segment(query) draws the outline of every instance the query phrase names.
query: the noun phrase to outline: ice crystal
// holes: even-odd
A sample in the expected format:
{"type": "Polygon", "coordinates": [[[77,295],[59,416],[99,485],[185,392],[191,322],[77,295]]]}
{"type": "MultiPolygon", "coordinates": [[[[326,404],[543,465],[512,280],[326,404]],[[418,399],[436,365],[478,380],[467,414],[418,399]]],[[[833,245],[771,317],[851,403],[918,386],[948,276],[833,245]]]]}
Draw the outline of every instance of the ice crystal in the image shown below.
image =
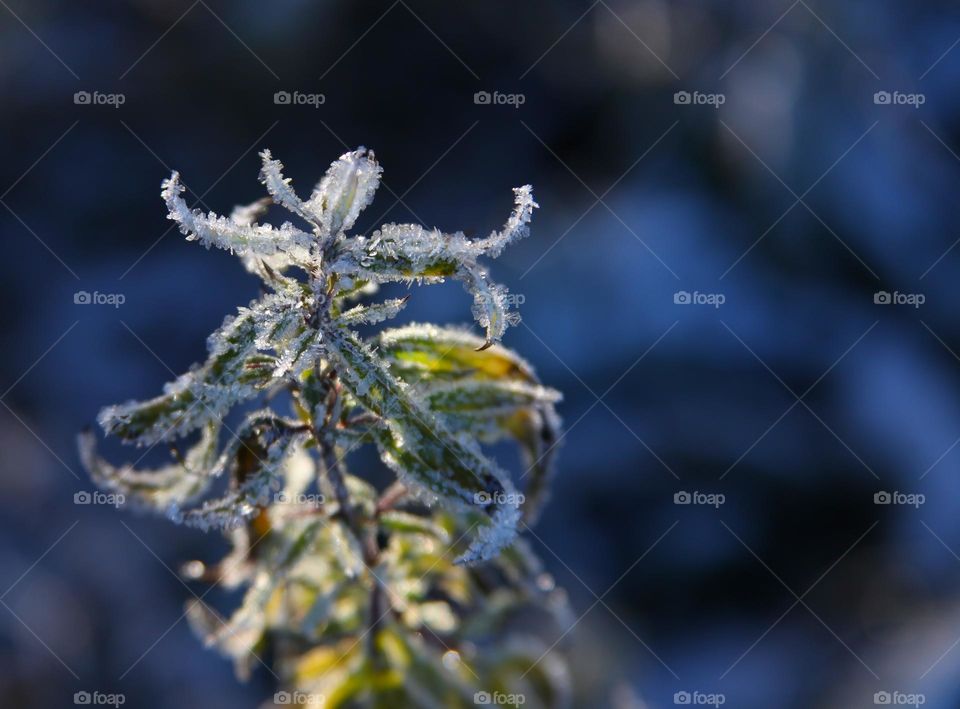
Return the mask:
{"type": "Polygon", "coordinates": [[[544,573],[516,531],[521,519],[531,525],[544,500],[559,432],[558,393],[542,385],[529,364],[499,343],[507,328],[519,320],[507,288],[492,281],[481,259],[498,257],[506,246],[527,236],[535,202],[529,185],[514,189],[514,207],[503,227],[478,240],[414,224],[384,224],[368,235],[351,233],[361,211],[372,202],[382,171],[372,152],[360,147],[335,160],[307,199],[301,198],[270,151],[263,151],[259,178],[269,196],[222,216],[188,207],[177,172],[162,184],[168,214],[188,240],[232,252],[264,283],[266,294],[240,309],[207,338],[207,359],[167,385],[157,398],[107,407],[97,417],[104,431],[136,446],[170,445],[175,461],[154,471],[112,465],[97,455],[93,433],[80,436],[81,459],[97,484],[173,521],[225,533],[234,545],[230,555],[212,568],[195,561],[184,572],[188,578],[248,589],[240,606],[226,622],[201,601],[189,606],[187,616],[206,642],[234,660],[239,674],[247,675],[265,644],[272,643],[284,684],[326,696],[329,706],[354,706],[356,698],[379,705],[471,706],[473,694],[517,679],[518,657],[529,659],[528,705],[562,705],[564,684],[549,673],[557,666],[548,644],[525,635],[478,655],[477,648],[497,612],[533,613],[538,607],[559,622],[564,602],[555,591],[536,582],[544,573]],[[379,283],[433,284],[448,278],[461,281],[472,298],[471,310],[484,335],[457,328],[415,323],[363,338],[356,328],[379,325],[399,315],[408,298],[372,301],[379,283]],[[382,492],[347,470],[346,456],[362,445],[373,446],[398,481],[382,492]],[[235,432],[224,420],[235,407],[285,391],[292,407],[287,417],[269,408],[247,414],[235,432]],[[511,477],[481,446],[509,438],[521,448],[525,470],[511,477]],[[285,208],[293,218],[277,228],[260,222],[272,205],[285,208]],[[444,638],[445,653],[424,641],[423,631],[444,638]],[[400,672],[408,679],[399,685],[382,673],[400,672]],[[178,441],[189,437],[195,441],[181,454],[178,441]],[[497,603],[485,602],[496,588],[497,603]]]}

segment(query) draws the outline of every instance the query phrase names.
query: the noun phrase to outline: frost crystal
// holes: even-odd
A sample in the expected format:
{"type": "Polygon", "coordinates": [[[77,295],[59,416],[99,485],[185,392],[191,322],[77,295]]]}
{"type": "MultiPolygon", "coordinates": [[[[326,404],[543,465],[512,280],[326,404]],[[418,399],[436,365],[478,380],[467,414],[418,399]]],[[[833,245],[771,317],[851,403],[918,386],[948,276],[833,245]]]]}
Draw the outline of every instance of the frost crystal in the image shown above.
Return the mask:
{"type": "Polygon", "coordinates": [[[106,433],[138,446],[170,445],[174,461],[153,471],[112,465],[97,455],[94,434],[80,435],[81,459],[96,483],[140,507],[205,530],[223,530],[234,550],[216,567],[192,561],[187,577],[248,589],[241,605],[226,622],[201,601],[188,606],[187,617],[206,642],[232,659],[243,677],[254,667],[265,644],[273,642],[284,684],[323,695],[349,697],[356,687],[377,687],[377,706],[433,705],[469,705],[474,691],[510,681],[526,689],[531,706],[562,706],[562,682],[540,670],[521,683],[535,665],[555,668],[549,645],[526,637],[482,658],[471,656],[478,643],[490,643],[477,629],[501,621],[494,617],[473,620],[478,613],[527,613],[538,607],[559,618],[562,601],[536,581],[544,574],[516,531],[521,521],[531,525],[545,498],[561,424],[554,408],[561,395],[541,384],[529,364],[499,343],[506,329],[520,320],[506,287],[492,282],[481,258],[497,258],[508,245],[527,236],[535,203],[529,185],[514,189],[514,208],[503,227],[478,240],[413,224],[385,224],[368,235],[350,235],[360,212],[372,202],[382,171],[372,152],[360,147],[335,161],[305,201],[269,151],[263,151],[259,178],[269,196],[222,216],[188,207],[177,172],[162,184],[162,198],[186,239],[235,253],[268,292],[228,318],[207,340],[207,359],[167,385],[160,397],[103,408],[97,419],[106,433]],[[472,313],[484,336],[462,329],[416,324],[384,330],[368,341],[356,329],[396,318],[408,299],[370,300],[380,283],[429,284],[459,279],[472,298],[472,313]],[[382,492],[347,471],[346,455],[363,444],[374,447],[398,481],[382,492]],[[526,468],[512,479],[481,447],[505,439],[516,441],[526,468]],[[248,413],[235,431],[225,420],[230,411],[259,397],[271,402],[279,393],[291,409],[286,417],[269,408],[248,413]],[[275,227],[259,222],[273,205],[285,208],[297,222],[275,227]],[[443,635],[456,649],[443,654],[423,640],[422,631],[443,635]],[[396,670],[408,677],[401,687],[385,679],[396,670]],[[517,673],[519,656],[530,660],[530,671],[517,673]],[[183,453],[178,440],[194,439],[183,453]]]}

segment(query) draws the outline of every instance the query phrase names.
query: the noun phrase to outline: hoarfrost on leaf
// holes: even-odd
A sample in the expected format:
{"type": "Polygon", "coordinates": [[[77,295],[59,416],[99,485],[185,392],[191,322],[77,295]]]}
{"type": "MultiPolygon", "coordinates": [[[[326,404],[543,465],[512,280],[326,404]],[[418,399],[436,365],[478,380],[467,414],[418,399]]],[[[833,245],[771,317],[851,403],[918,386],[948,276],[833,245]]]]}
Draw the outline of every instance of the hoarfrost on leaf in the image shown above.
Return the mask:
{"type": "Polygon", "coordinates": [[[320,215],[320,220],[323,231],[322,236],[326,239],[335,238],[343,232],[352,228],[360,212],[371,203],[379,185],[382,169],[376,161],[373,152],[362,147],[344,154],[332,164],[314,190],[308,203],[309,209],[320,215]]]}
{"type": "Polygon", "coordinates": [[[205,215],[199,210],[189,208],[181,196],[185,189],[181,183],[179,173],[175,172],[163,184],[162,194],[169,211],[168,218],[178,223],[181,232],[190,240],[200,241],[207,248],[213,246],[240,255],[272,256],[278,253],[285,253],[301,261],[307,261],[314,238],[286,221],[278,230],[268,225],[243,225],[234,220],[211,212],[205,215]]]}

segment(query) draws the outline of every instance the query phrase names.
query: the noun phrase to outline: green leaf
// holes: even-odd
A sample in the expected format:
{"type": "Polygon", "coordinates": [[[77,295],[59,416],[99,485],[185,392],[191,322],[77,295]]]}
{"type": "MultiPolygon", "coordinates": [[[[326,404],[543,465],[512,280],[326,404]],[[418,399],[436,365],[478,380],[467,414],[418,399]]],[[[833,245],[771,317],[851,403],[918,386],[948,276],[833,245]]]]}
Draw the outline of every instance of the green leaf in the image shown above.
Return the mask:
{"type": "Polygon", "coordinates": [[[536,383],[537,379],[531,366],[511,350],[498,345],[478,352],[485,343],[483,339],[463,329],[423,324],[412,324],[401,328],[384,330],[379,337],[379,348],[392,370],[404,381],[415,383],[423,381],[471,378],[487,380],[513,380],[536,383]]]}
{"type": "Polygon", "coordinates": [[[502,472],[473,445],[450,432],[444,423],[411,395],[405,385],[397,380],[356,334],[344,329],[327,331],[327,346],[345,385],[363,406],[383,419],[386,425],[381,442],[381,450],[384,460],[404,481],[430,495],[439,496],[464,508],[480,508],[486,513],[484,522],[478,528],[473,543],[459,561],[471,562],[490,558],[515,538],[518,509],[515,493],[502,472]]]}
{"type": "Polygon", "coordinates": [[[181,376],[166,386],[164,395],[142,402],[132,402],[103,409],[97,418],[106,433],[116,435],[128,442],[146,445],[183,436],[210,421],[222,418],[233,405],[252,397],[301,360],[308,347],[315,344],[315,334],[305,346],[302,341],[303,315],[298,299],[288,295],[270,294],[244,308],[240,308],[236,316],[227,318],[221,327],[208,338],[209,357],[204,365],[181,376]],[[272,350],[280,354],[282,367],[278,372],[265,366],[269,361],[259,352],[272,350]],[[291,354],[287,352],[287,343],[296,343],[298,350],[291,354]]]}
{"type": "Polygon", "coordinates": [[[486,442],[493,442],[507,435],[517,440],[523,452],[525,468],[519,479],[525,483],[524,518],[529,525],[535,522],[545,502],[560,435],[560,420],[553,406],[562,398],[558,392],[540,385],[532,367],[515,353],[501,346],[477,352],[481,339],[460,329],[414,324],[402,328],[386,330],[379,337],[380,350],[395,373],[404,381],[411,384],[430,410],[442,415],[452,432],[468,434],[486,442]]]}

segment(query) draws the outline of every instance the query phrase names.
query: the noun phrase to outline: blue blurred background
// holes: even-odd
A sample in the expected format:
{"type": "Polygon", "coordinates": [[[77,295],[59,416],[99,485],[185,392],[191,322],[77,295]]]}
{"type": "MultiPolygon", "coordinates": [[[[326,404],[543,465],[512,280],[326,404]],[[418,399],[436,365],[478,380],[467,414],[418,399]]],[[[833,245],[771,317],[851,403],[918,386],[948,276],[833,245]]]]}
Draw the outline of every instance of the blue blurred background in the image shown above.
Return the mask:
{"type": "MultiPolygon", "coordinates": [[[[960,707],[960,485],[960,322],[956,317],[960,199],[960,12],[955,3],[657,0],[578,2],[192,2],[69,3],[4,0],[0,4],[0,225],[4,246],[0,418],[0,696],[5,707],[71,706],[74,691],[122,692],[134,707],[251,707],[273,691],[264,671],[240,686],[227,662],[202,648],[180,616],[189,593],[171,571],[190,558],[212,559],[224,550],[221,539],[102,506],[74,504],[74,493],[91,489],[75,454],[74,436],[106,404],[154,395],[171,376],[203,358],[205,336],[259,287],[234,258],[186,243],[165,218],[159,183],[175,167],[201,205],[223,212],[261,196],[256,152],[269,146],[304,192],[347,147],[374,147],[386,181],[361,227],[406,220],[480,235],[501,224],[511,205],[510,187],[531,182],[541,205],[530,236],[492,265],[493,276],[524,297],[522,323],[505,338],[566,396],[561,411],[567,425],[555,495],[532,542],[569,594],[578,622],[559,644],[573,660],[578,707],[662,707],[719,693],[731,707],[861,707],[919,692],[929,707],[960,707]],[[74,303],[77,291],[123,295],[122,306],[74,303]],[[323,96],[323,102],[276,104],[280,91],[323,96]]],[[[469,301],[456,284],[413,292],[408,319],[467,322],[469,301]]]]}

